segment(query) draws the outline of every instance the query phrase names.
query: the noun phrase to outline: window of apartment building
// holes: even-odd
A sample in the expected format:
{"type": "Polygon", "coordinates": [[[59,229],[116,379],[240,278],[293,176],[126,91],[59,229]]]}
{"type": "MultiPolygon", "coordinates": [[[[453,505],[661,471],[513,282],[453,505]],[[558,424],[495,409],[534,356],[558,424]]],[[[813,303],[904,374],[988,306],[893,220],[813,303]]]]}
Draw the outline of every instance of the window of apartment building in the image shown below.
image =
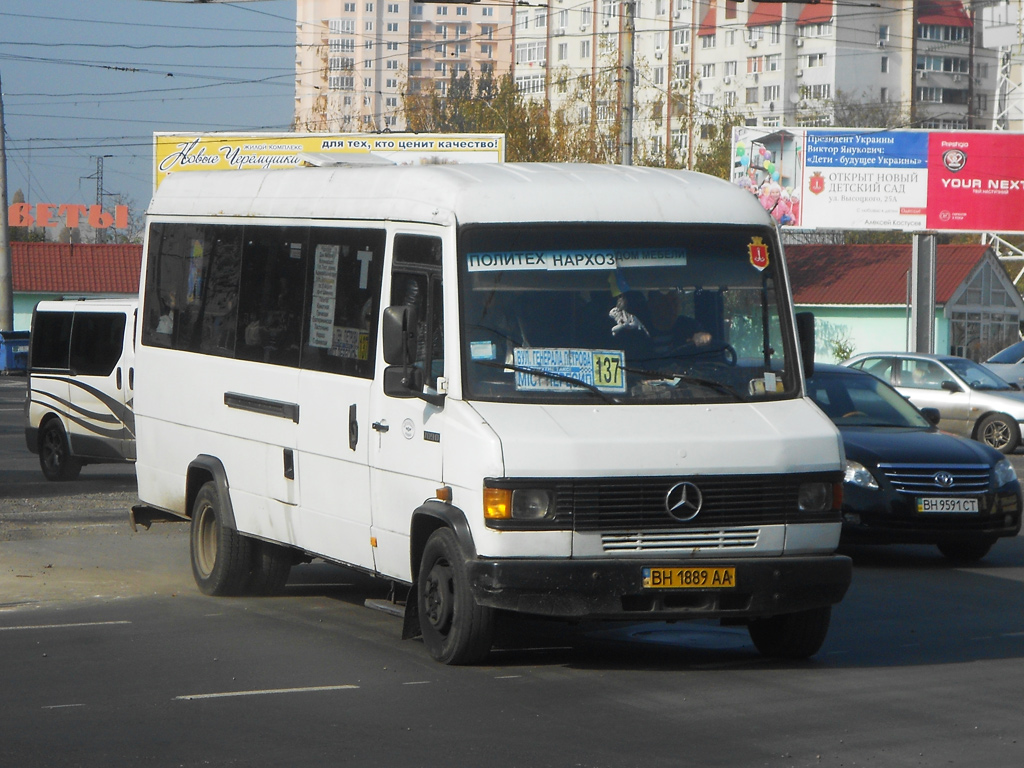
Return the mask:
{"type": "Polygon", "coordinates": [[[975,94],[976,106],[976,112],[981,113],[986,112],[988,108],[987,99],[987,94],[981,93],[975,94]]]}
{"type": "Polygon", "coordinates": [[[713,34],[701,36],[701,45],[702,49],[712,49],[716,47],[716,36],[717,35],[713,34]]]}
{"type": "Polygon", "coordinates": [[[399,23],[395,22],[388,22],[386,25],[386,30],[389,32],[399,32],[399,23]]]}
{"type": "Polygon", "coordinates": [[[493,7],[488,6],[481,8],[481,17],[493,17],[493,7]]]}
{"type": "Polygon", "coordinates": [[[831,98],[831,84],[818,84],[816,85],[806,85],[800,87],[800,98],[805,99],[827,99],[831,98]]]}
{"type": "Polygon", "coordinates": [[[983,79],[988,78],[989,74],[989,64],[975,61],[975,74],[978,78],[983,79]]]}
{"type": "Polygon", "coordinates": [[[813,54],[808,54],[798,57],[798,61],[802,59],[802,66],[808,68],[823,67],[825,64],[825,53],[815,53],[813,54]]]}
{"type": "Polygon", "coordinates": [[[681,62],[677,62],[674,66],[674,79],[684,81],[689,79],[690,70],[689,61],[683,61],[681,62]]]}
{"type": "Polygon", "coordinates": [[[328,88],[331,90],[352,90],[354,87],[354,78],[350,76],[333,75],[328,77],[328,88]]]}
{"type": "Polygon", "coordinates": [[[481,26],[481,34],[488,40],[493,40],[494,31],[495,27],[490,25],[481,26]]]}
{"type": "Polygon", "coordinates": [[[344,12],[356,12],[356,2],[344,2],[344,12]]]}
{"type": "Polygon", "coordinates": [[[468,25],[458,25],[456,32],[459,37],[464,37],[468,36],[469,32],[468,25]]]}
{"type": "Polygon", "coordinates": [[[341,38],[331,38],[329,40],[328,49],[329,53],[337,53],[341,51],[341,38]]]}
{"type": "Polygon", "coordinates": [[[656,0],[655,5],[655,12],[657,16],[662,16],[668,14],[668,0],[656,0]]]}
{"type": "Polygon", "coordinates": [[[461,5],[456,6],[456,16],[468,16],[468,7],[461,5]]]}
{"type": "Polygon", "coordinates": [[[580,40],[579,52],[580,58],[590,58],[591,54],[591,43],[590,39],[580,40]]]}
{"type": "Polygon", "coordinates": [[[889,73],[889,56],[881,56],[880,64],[881,68],[881,73],[889,73]]]}
{"type": "Polygon", "coordinates": [[[924,24],[919,24],[917,28],[917,35],[918,39],[950,42],[969,42],[970,30],[966,27],[924,24]]]}
{"type": "Polygon", "coordinates": [[[364,48],[368,50],[372,50],[374,46],[374,40],[372,39],[367,39],[364,43],[364,48]]]}
{"type": "Polygon", "coordinates": [[[715,98],[713,93],[703,93],[698,98],[698,102],[702,107],[709,108],[713,108],[715,105],[715,98]]]}
{"type": "Polygon", "coordinates": [[[805,37],[809,38],[820,37],[828,37],[832,36],[832,22],[821,23],[802,25],[797,27],[797,33],[798,37],[805,37]]]}
{"type": "Polygon", "coordinates": [[[889,94],[889,89],[886,87],[880,87],[880,99],[881,103],[889,103],[890,99],[889,94]]]}
{"type": "Polygon", "coordinates": [[[763,87],[762,95],[764,102],[779,101],[781,88],[780,85],[769,85],[763,87]]]}
{"type": "Polygon", "coordinates": [[[423,6],[418,3],[411,3],[411,16],[423,16],[423,6]]]}
{"type": "Polygon", "coordinates": [[[673,150],[678,151],[685,150],[688,146],[688,134],[681,128],[671,129],[670,136],[671,143],[673,150]]]}
{"type": "Polygon", "coordinates": [[[393,70],[397,70],[399,67],[399,63],[397,59],[392,59],[386,60],[386,69],[393,70]]]}
{"type": "Polygon", "coordinates": [[[534,25],[536,29],[546,28],[547,24],[547,8],[543,9],[537,9],[535,12],[534,21],[534,25]]]}
{"type": "Polygon", "coordinates": [[[480,62],[479,67],[481,73],[493,73],[494,69],[494,65],[493,62],[480,62]]]}
{"type": "Polygon", "coordinates": [[[615,16],[615,9],[617,4],[617,0],[601,0],[600,7],[600,14],[603,26],[609,26],[611,21],[615,16]]]}
{"type": "Polygon", "coordinates": [[[395,3],[388,3],[387,6],[387,12],[391,14],[395,14],[399,13],[399,8],[400,8],[399,4],[395,3]]]}
{"type": "Polygon", "coordinates": [[[965,74],[969,72],[969,59],[961,57],[920,55],[916,59],[916,70],[965,74]]]}
{"type": "Polygon", "coordinates": [[[652,72],[654,85],[659,86],[664,86],[665,82],[665,67],[655,67],[652,72]]]}
{"type": "Polygon", "coordinates": [[[481,44],[481,52],[482,56],[489,59],[493,57],[493,50],[494,46],[489,44],[481,44]]]}
{"type": "Polygon", "coordinates": [[[364,31],[371,32],[373,31],[374,27],[374,22],[372,21],[366,21],[364,25],[364,31]]]}
{"type": "Polygon", "coordinates": [[[890,25],[879,25],[878,30],[878,42],[883,45],[889,42],[890,38],[890,25]]]}
{"type": "Polygon", "coordinates": [[[773,117],[767,117],[763,118],[762,126],[766,127],[780,127],[780,119],[777,115],[773,117]]]}
{"type": "Polygon", "coordinates": [[[435,25],[435,36],[439,37],[442,39],[447,39],[447,34],[448,28],[444,25],[435,25]]]}
{"type": "Polygon", "coordinates": [[[746,42],[758,42],[764,39],[764,26],[755,26],[746,28],[746,42]]]}
{"type": "Polygon", "coordinates": [[[529,29],[529,15],[528,11],[517,9],[516,12],[516,26],[520,29],[529,29]]]}
{"type": "Polygon", "coordinates": [[[736,92],[732,91],[727,91],[723,93],[723,106],[727,108],[735,107],[737,99],[736,98],[736,92]]]}
{"type": "Polygon", "coordinates": [[[390,78],[386,80],[386,88],[393,89],[398,87],[398,82],[397,78],[390,78]]]}
{"type": "MultiPolygon", "coordinates": [[[[364,88],[372,88],[373,84],[373,79],[369,77],[363,79],[364,88]]],[[[369,104],[369,97],[364,97],[364,104],[369,104]]]]}
{"type": "Polygon", "coordinates": [[[516,75],[516,84],[517,90],[521,93],[525,93],[529,94],[536,93],[542,93],[544,90],[544,79],[543,75],[516,75]]]}
{"type": "Polygon", "coordinates": [[[724,76],[736,76],[738,73],[738,62],[734,60],[730,61],[724,62],[724,76]]]}
{"type": "Polygon", "coordinates": [[[581,17],[580,27],[582,32],[587,29],[592,25],[592,10],[589,8],[583,8],[580,13],[581,17]]]}
{"type": "Polygon", "coordinates": [[[533,40],[516,44],[516,64],[535,63],[543,61],[547,58],[546,53],[546,40],[533,40]]]}
{"type": "Polygon", "coordinates": [[[437,5],[436,8],[436,15],[441,16],[448,16],[448,7],[445,5],[437,5]]]}
{"type": "Polygon", "coordinates": [[[467,54],[468,50],[468,44],[464,43],[458,43],[453,46],[454,50],[454,55],[459,56],[467,54]]]}
{"type": "Polygon", "coordinates": [[[745,103],[750,104],[758,103],[758,89],[755,85],[755,87],[747,87],[745,90],[745,103]]]}
{"type": "Polygon", "coordinates": [[[590,112],[589,105],[581,105],[578,110],[578,120],[580,124],[585,124],[589,123],[590,119],[590,112]]]}
{"type": "Polygon", "coordinates": [[[765,57],[765,71],[772,72],[779,71],[781,68],[781,54],[773,54],[765,57]]]}
{"type": "Polygon", "coordinates": [[[448,48],[447,43],[436,43],[433,50],[443,56],[447,56],[448,48]]]}
{"type": "Polygon", "coordinates": [[[386,49],[390,51],[397,51],[399,48],[399,43],[396,41],[386,41],[386,49]]]}
{"type": "Polygon", "coordinates": [[[447,67],[447,63],[443,61],[438,61],[440,62],[435,62],[434,69],[435,73],[439,74],[442,76],[446,76],[448,71],[447,67]]]}
{"type": "Polygon", "coordinates": [[[728,30],[725,32],[724,45],[727,47],[733,47],[736,43],[736,30],[728,30]]]}
{"type": "Polygon", "coordinates": [[[330,22],[330,31],[337,34],[344,33],[355,33],[355,19],[332,19],[330,22]]]}
{"type": "Polygon", "coordinates": [[[557,45],[557,61],[565,61],[568,57],[568,43],[562,42],[557,45]]]}
{"type": "Polygon", "coordinates": [[[747,74],[753,74],[763,72],[763,57],[759,56],[754,56],[752,57],[747,57],[747,74]]]}
{"type": "Polygon", "coordinates": [[[371,2],[367,2],[365,5],[365,11],[369,13],[374,11],[374,4],[371,2]]]}
{"type": "Polygon", "coordinates": [[[673,45],[680,46],[688,45],[690,41],[690,32],[689,28],[682,28],[673,30],[673,45]]]}
{"type": "Polygon", "coordinates": [[[422,36],[422,24],[410,24],[410,38],[418,38],[422,36]]]}
{"type": "Polygon", "coordinates": [[[650,151],[655,156],[660,156],[663,152],[663,137],[659,135],[651,136],[650,143],[650,151]]]}
{"type": "Polygon", "coordinates": [[[569,20],[569,14],[568,10],[562,10],[558,12],[556,23],[557,26],[563,33],[568,26],[569,20]]]}
{"type": "Polygon", "coordinates": [[[776,24],[769,27],[768,32],[769,43],[775,45],[779,44],[781,40],[781,25],[776,24]]]}
{"type": "Polygon", "coordinates": [[[397,117],[393,116],[385,116],[384,121],[386,126],[392,128],[397,125],[397,117]]]}
{"type": "Polygon", "coordinates": [[[397,97],[387,97],[385,100],[386,107],[392,108],[397,107],[397,97]]]}
{"type": "Polygon", "coordinates": [[[705,63],[701,65],[701,77],[704,78],[715,77],[716,63],[705,63]]]}
{"type": "Polygon", "coordinates": [[[617,117],[617,112],[614,104],[606,100],[598,100],[596,107],[596,118],[599,123],[609,123],[615,121],[617,117]]]}

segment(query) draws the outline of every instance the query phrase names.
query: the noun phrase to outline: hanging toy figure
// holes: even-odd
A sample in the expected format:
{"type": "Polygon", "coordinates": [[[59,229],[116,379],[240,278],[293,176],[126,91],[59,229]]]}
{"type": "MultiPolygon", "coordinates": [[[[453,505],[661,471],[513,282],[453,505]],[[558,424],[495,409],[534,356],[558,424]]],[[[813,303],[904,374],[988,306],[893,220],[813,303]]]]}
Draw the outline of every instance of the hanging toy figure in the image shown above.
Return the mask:
{"type": "Polygon", "coordinates": [[[640,330],[649,336],[649,333],[641,321],[634,315],[628,311],[626,299],[624,295],[620,295],[617,299],[616,306],[609,311],[609,316],[614,320],[615,324],[611,330],[613,335],[617,335],[621,331],[625,329],[640,330]]]}

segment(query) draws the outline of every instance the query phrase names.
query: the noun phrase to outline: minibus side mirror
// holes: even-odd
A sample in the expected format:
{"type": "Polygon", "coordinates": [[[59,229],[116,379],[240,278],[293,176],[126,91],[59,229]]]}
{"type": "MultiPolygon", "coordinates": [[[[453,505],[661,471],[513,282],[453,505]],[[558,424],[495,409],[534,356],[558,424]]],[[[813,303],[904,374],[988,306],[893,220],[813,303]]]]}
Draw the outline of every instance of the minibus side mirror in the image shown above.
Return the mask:
{"type": "Polygon", "coordinates": [[[413,309],[407,306],[400,305],[385,308],[383,318],[383,350],[385,362],[391,365],[407,366],[411,364],[415,354],[417,318],[413,309]]]}
{"type": "Polygon", "coordinates": [[[797,329],[802,363],[805,378],[811,378],[814,373],[814,363],[815,341],[814,316],[813,312],[798,312],[796,316],[797,329]]]}

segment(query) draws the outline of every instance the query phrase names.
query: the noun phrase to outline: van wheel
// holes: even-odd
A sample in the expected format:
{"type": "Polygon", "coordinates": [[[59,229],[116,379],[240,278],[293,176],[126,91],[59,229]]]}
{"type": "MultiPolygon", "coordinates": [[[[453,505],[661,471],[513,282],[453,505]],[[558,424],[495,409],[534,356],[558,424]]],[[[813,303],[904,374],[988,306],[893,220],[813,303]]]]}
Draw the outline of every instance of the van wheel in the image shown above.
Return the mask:
{"type": "Polygon", "coordinates": [[[204,484],[200,489],[193,506],[190,540],[190,554],[194,578],[201,592],[208,595],[221,596],[241,594],[247,585],[252,563],[252,553],[251,540],[223,524],[216,484],[212,481],[204,484]]]}
{"type": "Polygon", "coordinates": [[[1005,454],[1011,454],[1015,451],[1020,440],[1020,430],[1016,421],[1007,415],[998,413],[987,416],[978,424],[977,435],[978,440],[1005,454]]]}
{"type": "Polygon", "coordinates": [[[252,544],[252,566],[245,592],[258,596],[270,596],[280,594],[287,581],[293,561],[293,552],[287,548],[267,542],[255,541],[252,544]]]}
{"type": "Polygon", "coordinates": [[[824,607],[751,621],[748,627],[749,634],[759,652],[765,657],[788,659],[805,659],[817,653],[824,641],[830,624],[831,606],[824,607]]]}
{"type": "Polygon", "coordinates": [[[416,584],[418,614],[424,645],[435,660],[449,665],[472,664],[483,660],[490,651],[494,633],[494,610],[475,603],[469,587],[465,559],[454,532],[448,528],[440,528],[431,534],[424,549],[416,584]]]}
{"type": "Polygon", "coordinates": [[[948,540],[939,542],[937,546],[941,553],[949,560],[963,562],[977,562],[986,556],[994,544],[996,539],[988,538],[970,538],[959,540],[948,540]]]}
{"type": "Polygon", "coordinates": [[[79,476],[83,464],[81,459],[71,456],[69,445],[65,432],[59,421],[52,419],[42,428],[39,439],[39,461],[44,476],[51,481],[66,481],[73,480],[79,476]]]}

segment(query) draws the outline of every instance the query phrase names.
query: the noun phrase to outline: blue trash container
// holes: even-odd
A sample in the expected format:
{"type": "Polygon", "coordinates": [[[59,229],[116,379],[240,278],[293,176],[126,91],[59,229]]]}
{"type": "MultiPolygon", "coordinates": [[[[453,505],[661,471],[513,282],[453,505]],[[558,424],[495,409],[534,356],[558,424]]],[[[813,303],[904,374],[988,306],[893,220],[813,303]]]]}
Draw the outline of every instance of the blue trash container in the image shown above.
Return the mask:
{"type": "Polygon", "coordinates": [[[30,331],[0,331],[0,375],[18,374],[27,372],[30,331]]]}

